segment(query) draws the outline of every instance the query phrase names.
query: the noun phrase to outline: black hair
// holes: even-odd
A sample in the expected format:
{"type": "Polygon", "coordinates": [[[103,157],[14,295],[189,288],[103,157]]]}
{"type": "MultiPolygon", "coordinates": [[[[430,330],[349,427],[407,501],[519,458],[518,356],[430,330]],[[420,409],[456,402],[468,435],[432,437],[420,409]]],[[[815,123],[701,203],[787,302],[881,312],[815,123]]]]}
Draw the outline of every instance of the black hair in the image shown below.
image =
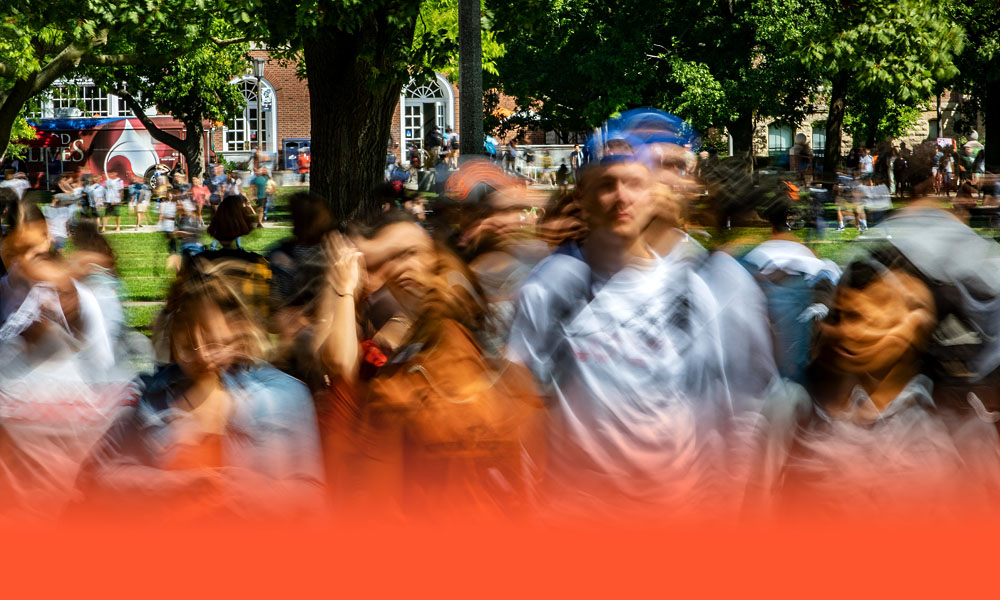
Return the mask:
{"type": "Polygon", "coordinates": [[[325,198],[310,192],[298,192],[289,197],[289,207],[293,223],[293,234],[300,243],[309,245],[318,243],[324,236],[335,228],[335,221],[325,198]]]}
{"type": "Polygon", "coordinates": [[[865,288],[888,271],[901,271],[925,281],[922,274],[900,250],[891,244],[887,243],[877,243],[867,252],[865,257],[856,259],[847,265],[839,281],[840,286],[860,290],[865,288]]]}
{"type": "Polygon", "coordinates": [[[251,232],[246,210],[247,198],[242,195],[231,195],[225,197],[216,210],[206,232],[212,237],[221,242],[230,242],[247,235],[251,232]]]}

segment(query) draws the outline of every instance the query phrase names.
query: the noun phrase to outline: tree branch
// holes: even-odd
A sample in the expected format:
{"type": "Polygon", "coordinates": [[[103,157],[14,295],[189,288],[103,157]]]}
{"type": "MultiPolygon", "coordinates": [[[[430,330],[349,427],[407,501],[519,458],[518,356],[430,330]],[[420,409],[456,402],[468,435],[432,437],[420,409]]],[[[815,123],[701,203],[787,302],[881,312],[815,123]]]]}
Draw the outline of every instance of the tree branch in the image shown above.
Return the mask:
{"type": "Polygon", "coordinates": [[[177,51],[162,55],[122,54],[109,55],[99,54],[88,54],[81,58],[81,64],[100,66],[122,66],[135,65],[164,66],[175,60],[184,54],[186,50],[177,49],[177,51]]]}
{"type": "Polygon", "coordinates": [[[250,42],[260,42],[262,43],[267,41],[254,36],[245,36],[237,38],[229,38],[225,39],[209,36],[208,39],[218,46],[222,47],[235,44],[250,42]]]}
{"type": "Polygon", "coordinates": [[[11,66],[0,62],[0,77],[15,77],[16,73],[15,69],[11,66]]]}
{"type": "Polygon", "coordinates": [[[153,138],[182,153],[186,153],[186,140],[171,134],[161,129],[145,114],[145,110],[139,102],[129,93],[123,89],[116,89],[115,94],[125,100],[127,106],[140,121],[153,138]]]}
{"type": "Polygon", "coordinates": [[[58,78],[73,69],[80,61],[81,57],[85,55],[92,47],[73,42],[67,45],[47,64],[31,78],[31,95],[39,93],[45,89],[58,78]]]}

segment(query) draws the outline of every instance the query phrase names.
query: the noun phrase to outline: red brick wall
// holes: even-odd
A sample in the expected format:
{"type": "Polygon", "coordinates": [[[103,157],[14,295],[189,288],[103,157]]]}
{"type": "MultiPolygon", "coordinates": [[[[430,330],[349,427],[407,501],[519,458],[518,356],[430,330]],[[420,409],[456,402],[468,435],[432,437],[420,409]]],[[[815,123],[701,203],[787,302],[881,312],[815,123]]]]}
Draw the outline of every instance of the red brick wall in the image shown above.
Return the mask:
{"type": "MultiPolygon", "coordinates": [[[[280,152],[282,141],[287,138],[308,138],[311,134],[309,95],[307,81],[297,79],[294,63],[284,66],[269,60],[265,65],[263,77],[274,89],[274,108],[277,112],[276,117],[277,129],[275,139],[269,141],[268,150],[272,152],[280,152]]],[[[225,138],[224,133],[220,127],[213,133],[213,146],[217,151],[225,152],[225,138]]],[[[249,54],[253,57],[268,57],[268,50],[252,50],[249,54]]]]}
{"type": "Polygon", "coordinates": [[[460,116],[460,92],[458,86],[452,83],[451,86],[454,97],[454,122],[453,127],[456,133],[458,133],[461,139],[462,134],[460,125],[461,121],[460,116]]]}
{"type": "MultiPolygon", "coordinates": [[[[507,144],[511,141],[517,139],[528,145],[539,144],[545,145],[546,141],[546,135],[544,131],[539,130],[532,128],[520,128],[516,130],[507,132],[505,135],[498,137],[498,141],[502,144],[507,144]]],[[[500,92],[499,96],[498,109],[512,112],[517,110],[518,108],[515,98],[500,92]]]]}
{"type": "Polygon", "coordinates": [[[397,103],[392,114],[392,123],[390,131],[391,136],[394,143],[393,151],[398,161],[402,161],[402,154],[404,150],[402,147],[401,130],[401,111],[399,103],[397,103]]]}
{"type": "MultiPolygon", "coordinates": [[[[263,77],[274,89],[277,114],[277,129],[276,140],[279,144],[284,138],[309,138],[311,133],[309,92],[307,82],[297,78],[294,64],[282,66],[275,61],[268,61],[265,65],[263,77]]],[[[253,57],[268,57],[267,50],[255,50],[250,53],[253,57]]]]}

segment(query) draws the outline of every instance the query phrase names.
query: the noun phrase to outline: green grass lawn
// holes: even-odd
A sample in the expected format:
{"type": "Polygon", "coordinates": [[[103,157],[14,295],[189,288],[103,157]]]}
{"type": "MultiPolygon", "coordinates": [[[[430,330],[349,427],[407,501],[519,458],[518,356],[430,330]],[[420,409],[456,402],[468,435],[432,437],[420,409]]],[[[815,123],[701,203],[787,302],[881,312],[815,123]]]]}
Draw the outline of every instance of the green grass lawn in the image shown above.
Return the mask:
{"type": "MultiPolygon", "coordinates": [[[[106,237],[116,253],[118,273],[124,287],[124,308],[129,325],[147,334],[165,298],[175,275],[165,267],[168,256],[166,237],[159,233],[129,233],[125,234],[111,234],[106,237]]],[[[257,229],[241,240],[244,249],[260,252],[291,233],[289,229],[266,229],[257,229]]],[[[210,243],[210,239],[205,235],[204,243],[210,243]]]]}
{"type": "MultiPolygon", "coordinates": [[[[174,275],[166,267],[168,254],[166,237],[160,232],[132,233],[137,218],[123,209],[122,222],[124,233],[110,233],[106,236],[116,255],[118,272],[124,288],[123,302],[128,325],[148,335],[150,328],[163,304],[174,275]]],[[[249,251],[261,252],[279,240],[290,235],[287,199],[289,195],[308,188],[287,187],[279,188],[275,210],[268,215],[268,221],[286,227],[254,229],[249,236],[242,238],[242,246],[249,251]]],[[[157,216],[155,211],[151,211],[148,222],[155,222],[157,216]]],[[[206,235],[202,238],[205,244],[211,243],[211,239],[206,235]]]]}

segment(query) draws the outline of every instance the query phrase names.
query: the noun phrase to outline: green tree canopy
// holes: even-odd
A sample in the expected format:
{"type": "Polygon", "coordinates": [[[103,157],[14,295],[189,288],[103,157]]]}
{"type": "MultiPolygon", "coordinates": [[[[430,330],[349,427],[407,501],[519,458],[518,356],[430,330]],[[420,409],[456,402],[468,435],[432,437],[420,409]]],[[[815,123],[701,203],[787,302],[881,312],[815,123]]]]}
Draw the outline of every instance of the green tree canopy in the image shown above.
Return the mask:
{"type": "Polygon", "coordinates": [[[815,78],[804,72],[798,58],[786,50],[804,34],[804,0],[750,0],[743,2],[720,2],[712,0],[627,0],[623,2],[570,0],[514,0],[490,0],[496,14],[497,39],[506,45],[507,53],[497,61],[501,74],[495,82],[521,106],[538,116],[533,124],[558,131],[578,131],[592,128],[617,111],[642,105],[653,105],[675,113],[702,130],[714,126],[736,130],[739,148],[749,152],[754,123],[765,115],[797,122],[807,110],[815,78]]]}
{"type": "MultiPolygon", "coordinates": [[[[85,72],[92,77],[96,84],[121,96],[153,137],[184,154],[191,175],[201,175],[204,163],[204,122],[227,121],[244,109],[245,99],[239,89],[230,83],[232,78],[248,71],[248,44],[244,42],[220,46],[207,39],[189,49],[181,56],[165,65],[145,64],[86,68],[85,72]],[[170,115],[185,125],[186,136],[182,138],[161,129],[145,115],[145,109],[154,106],[161,112],[170,115]]],[[[215,19],[209,30],[216,39],[232,39],[240,33],[227,23],[215,19]]],[[[161,53],[169,53],[174,45],[169,41],[151,41],[146,49],[161,53]]],[[[119,40],[111,46],[123,52],[135,52],[139,50],[131,40],[119,40]]]]}
{"type": "MultiPolygon", "coordinates": [[[[885,98],[897,106],[915,107],[931,96],[935,89],[957,74],[953,58],[963,45],[963,30],[953,19],[951,0],[929,3],[923,0],[839,0],[833,3],[816,2],[810,5],[810,28],[804,44],[795,49],[810,72],[831,83],[825,155],[826,170],[833,170],[839,160],[845,112],[849,98],[869,99],[869,106],[879,106],[870,99],[885,98]]],[[[865,117],[868,122],[876,121],[876,117],[865,117]]]]}
{"type": "MultiPolygon", "coordinates": [[[[967,40],[961,52],[954,61],[960,72],[954,83],[954,90],[969,94],[967,104],[963,106],[964,122],[959,124],[964,133],[970,132],[974,127],[974,115],[982,113],[985,118],[986,140],[1000,141],[1000,30],[996,25],[1000,16],[1000,5],[994,0],[957,0],[954,19],[964,28],[967,40]]],[[[1000,170],[1000,143],[985,143],[987,167],[992,171],[1000,170]]]]}
{"type": "Polygon", "coordinates": [[[210,3],[204,0],[54,0],[33,3],[26,0],[6,0],[0,7],[0,143],[5,149],[17,117],[31,98],[42,92],[58,79],[69,75],[83,66],[104,67],[145,64],[163,66],[183,55],[193,45],[208,40],[220,46],[232,41],[215,38],[208,29],[214,16],[231,22],[250,21],[249,7],[253,0],[220,0],[210,3]],[[115,52],[112,46],[121,39],[129,39],[135,44],[133,52],[115,52]]]}

